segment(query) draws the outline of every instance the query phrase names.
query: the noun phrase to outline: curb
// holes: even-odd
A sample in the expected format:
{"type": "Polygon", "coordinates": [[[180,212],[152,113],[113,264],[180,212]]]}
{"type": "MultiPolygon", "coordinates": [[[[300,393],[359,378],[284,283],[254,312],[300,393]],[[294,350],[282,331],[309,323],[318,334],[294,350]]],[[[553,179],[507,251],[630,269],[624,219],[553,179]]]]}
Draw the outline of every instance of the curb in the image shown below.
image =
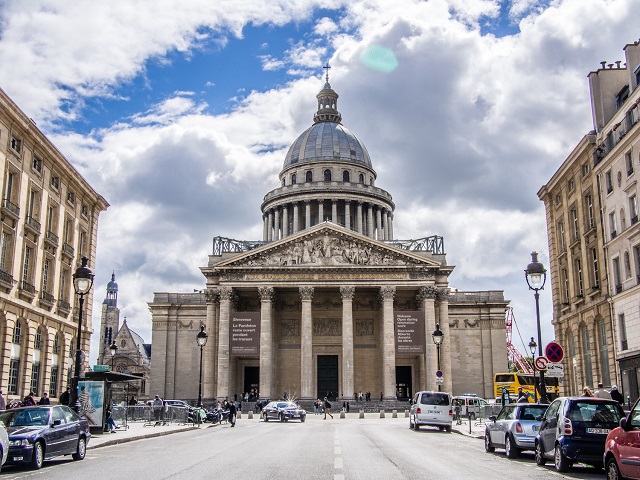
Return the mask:
{"type": "Polygon", "coordinates": [[[180,429],[172,430],[160,431],[153,433],[131,437],[120,437],[100,443],[96,445],[87,445],[87,450],[91,450],[104,447],[109,446],[135,441],[147,438],[151,438],[156,437],[177,433],[194,430],[199,428],[194,426],[180,429]]]}

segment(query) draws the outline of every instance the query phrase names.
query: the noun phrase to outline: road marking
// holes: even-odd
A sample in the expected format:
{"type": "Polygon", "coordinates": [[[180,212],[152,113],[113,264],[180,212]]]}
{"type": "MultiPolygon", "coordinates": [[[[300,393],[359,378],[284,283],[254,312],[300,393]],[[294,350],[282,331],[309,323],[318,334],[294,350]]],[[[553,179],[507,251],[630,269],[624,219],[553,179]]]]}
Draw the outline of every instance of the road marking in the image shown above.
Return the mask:
{"type": "Polygon", "coordinates": [[[334,480],[344,480],[344,475],[342,474],[335,474],[334,476],[334,480]]]}
{"type": "Polygon", "coordinates": [[[334,460],[334,468],[339,469],[343,469],[343,465],[342,458],[340,457],[336,457],[334,460]]]}
{"type": "Polygon", "coordinates": [[[339,447],[334,447],[334,455],[341,455],[341,448],[339,447]]]}

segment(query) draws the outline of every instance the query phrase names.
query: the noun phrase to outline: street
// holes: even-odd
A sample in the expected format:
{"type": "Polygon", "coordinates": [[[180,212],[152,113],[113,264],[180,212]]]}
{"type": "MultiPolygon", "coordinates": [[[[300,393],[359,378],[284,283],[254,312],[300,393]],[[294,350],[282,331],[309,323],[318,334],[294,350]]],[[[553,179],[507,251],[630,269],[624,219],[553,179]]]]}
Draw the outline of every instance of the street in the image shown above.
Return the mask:
{"type": "Polygon", "coordinates": [[[247,479],[251,480],[289,478],[347,480],[396,479],[505,479],[604,478],[603,473],[592,468],[579,466],[564,475],[558,474],[552,466],[536,467],[532,453],[526,453],[518,460],[508,460],[501,449],[488,455],[481,439],[424,427],[418,432],[408,429],[408,418],[373,418],[359,419],[354,416],[342,420],[336,413],[333,420],[309,414],[305,423],[293,422],[285,423],[240,419],[234,429],[226,424],[89,450],[85,461],[75,462],[66,457],[46,463],[39,472],[5,465],[0,476],[7,479],[42,478],[49,480],[77,478],[90,480],[124,478],[139,480],[178,479],[247,479]]]}

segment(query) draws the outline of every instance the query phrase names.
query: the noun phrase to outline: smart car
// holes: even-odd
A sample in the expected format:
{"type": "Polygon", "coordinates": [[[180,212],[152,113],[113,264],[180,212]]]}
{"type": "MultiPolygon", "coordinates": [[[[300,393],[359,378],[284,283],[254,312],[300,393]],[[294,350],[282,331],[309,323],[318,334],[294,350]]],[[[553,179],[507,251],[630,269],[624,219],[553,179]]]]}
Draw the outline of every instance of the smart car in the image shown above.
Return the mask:
{"type": "Polygon", "coordinates": [[[26,407],[8,410],[0,413],[0,421],[4,423],[7,429],[9,438],[9,448],[7,464],[28,464],[35,469],[40,469],[44,461],[62,455],[72,455],[74,460],[81,460],[85,458],[87,444],[90,438],[89,425],[86,418],[81,418],[67,406],[58,405],[54,406],[44,406],[26,407]]]}
{"type": "Polygon", "coordinates": [[[541,422],[535,418],[542,417],[548,406],[546,405],[523,403],[506,404],[497,416],[491,415],[485,429],[485,451],[492,452],[497,448],[505,448],[505,454],[510,458],[516,458],[522,450],[535,450],[535,441],[541,422]]]}
{"type": "Polygon", "coordinates": [[[554,460],[556,471],[565,472],[576,462],[584,463],[598,467],[602,466],[606,438],[610,431],[617,427],[620,420],[624,415],[622,408],[616,401],[591,397],[559,397],[552,402],[542,417],[539,432],[535,442],[535,457],[537,465],[544,465],[547,460],[554,460]]]}
{"type": "Polygon", "coordinates": [[[268,422],[270,419],[277,420],[284,422],[294,419],[298,419],[303,423],[306,419],[306,411],[293,402],[285,401],[272,401],[262,408],[262,416],[265,422],[268,422]]]}
{"type": "Polygon", "coordinates": [[[620,426],[612,430],[608,435],[606,439],[604,455],[604,461],[606,474],[608,479],[640,479],[640,398],[632,408],[628,416],[620,420],[620,426]]]}

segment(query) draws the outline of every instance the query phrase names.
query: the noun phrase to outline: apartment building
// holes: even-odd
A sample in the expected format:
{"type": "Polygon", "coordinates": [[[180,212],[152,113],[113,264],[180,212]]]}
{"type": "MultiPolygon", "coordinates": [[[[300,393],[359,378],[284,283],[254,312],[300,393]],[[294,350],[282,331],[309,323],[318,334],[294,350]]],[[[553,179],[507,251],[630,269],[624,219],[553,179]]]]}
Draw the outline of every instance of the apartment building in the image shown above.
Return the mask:
{"type": "MultiPolygon", "coordinates": [[[[64,156],[37,127],[35,123],[0,88],[0,184],[2,188],[0,220],[0,386],[10,400],[23,397],[31,390],[39,397],[45,392],[57,398],[73,373],[78,320],[72,277],[83,256],[89,258],[89,267],[94,268],[99,214],[109,206],[106,200],[94,190],[64,156]]],[[[85,300],[84,322],[81,343],[87,363],[92,329],[92,291],[85,300]]]]}

